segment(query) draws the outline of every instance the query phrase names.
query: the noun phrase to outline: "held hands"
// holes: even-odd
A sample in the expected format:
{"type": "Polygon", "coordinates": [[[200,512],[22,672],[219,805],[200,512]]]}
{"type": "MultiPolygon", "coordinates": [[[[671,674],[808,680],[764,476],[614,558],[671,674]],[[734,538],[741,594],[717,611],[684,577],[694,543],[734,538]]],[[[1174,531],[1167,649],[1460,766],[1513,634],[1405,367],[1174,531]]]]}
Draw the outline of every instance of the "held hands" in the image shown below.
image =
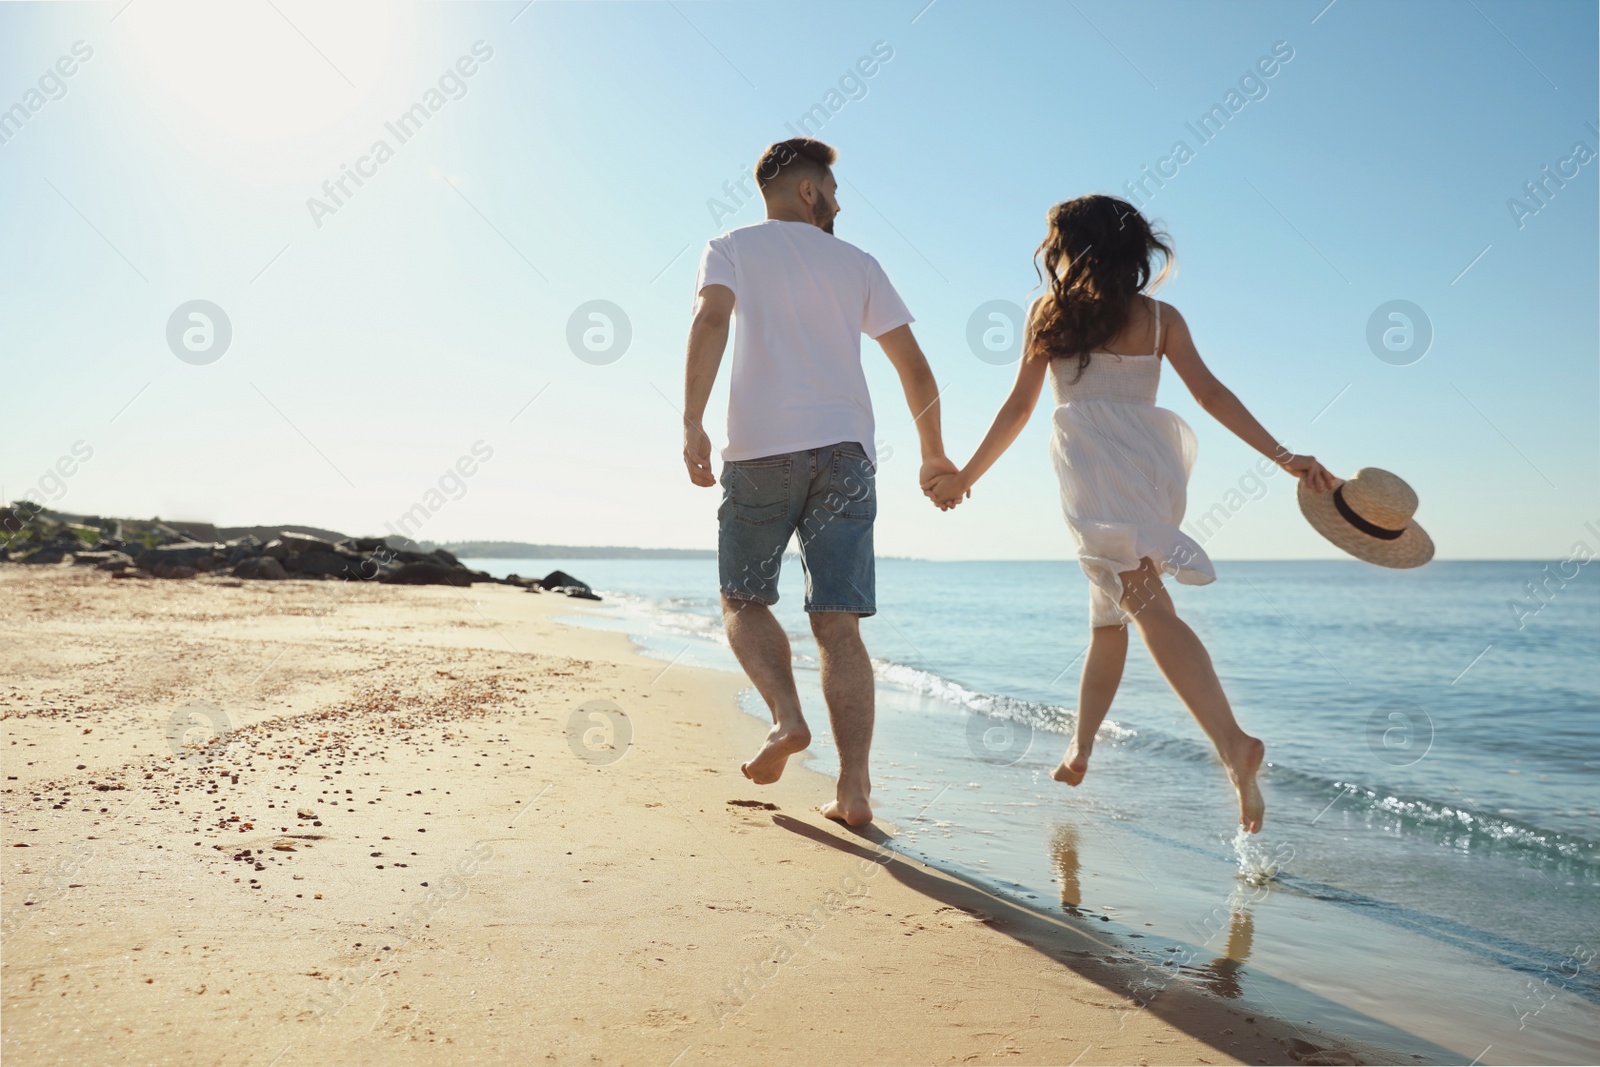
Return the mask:
{"type": "Polygon", "coordinates": [[[966,486],[962,475],[959,472],[937,476],[924,486],[924,492],[941,511],[951,510],[964,498],[969,498],[971,494],[970,488],[966,486]]]}
{"type": "Polygon", "coordinates": [[[684,438],[683,457],[691,482],[697,486],[708,487],[716,485],[717,481],[711,466],[711,441],[700,424],[686,421],[684,427],[684,438]]]}
{"type": "MultiPolygon", "coordinates": [[[[942,510],[950,510],[965,496],[970,497],[970,489],[961,483],[961,476],[954,463],[944,456],[926,458],[921,467],[919,477],[923,492],[942,510]]],[[[700,424],[685,422],[683,457],[691,482],[697,486],[710,487],[718,484],[711,465],[711,442],[700,424]]]]}
{"type": "Polygon", "coordinates": [[[1313,456],[1289,453],[1285,453],[1277,461],[1280,467],[1305,482],[1314,493],[1320,494],[1328,492],[1335,488],[1337,479],[1313,456]]]}
{"type": "Polygon", "coordinates": [[[960,472],[948,458],[942,456],[924,460],[919,476],[920,483],[925,495],[943,512],[952,509],[965,497],[970,497],[970,488],[965,485],[960,472]]]}

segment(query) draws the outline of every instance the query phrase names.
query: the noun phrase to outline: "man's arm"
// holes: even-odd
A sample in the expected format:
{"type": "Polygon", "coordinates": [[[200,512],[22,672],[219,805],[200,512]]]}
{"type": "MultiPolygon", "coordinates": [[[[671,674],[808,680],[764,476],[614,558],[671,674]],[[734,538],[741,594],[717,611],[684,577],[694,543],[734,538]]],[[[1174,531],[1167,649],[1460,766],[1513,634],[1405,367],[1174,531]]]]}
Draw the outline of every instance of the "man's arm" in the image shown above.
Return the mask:
{"type": "Polygon", "coordinates": [[[691,481],[697,486],[708,487],[716,485],[716,478],[711,466],[711,443],[702,426],[703,415],[724,354],[729,332],[729,322],[735,303],[734,291],[724,285],[712,284],[704,287],[698,296],[687,345],[684,415],[684,437],[683,456],[691,481]]]}
{"type": "Polygon", "coordinates": [[[946,457],[942,440],[939,392],[933,373],[908,324],[887,331],[875,338],[898,373],[918,431],[922,458],[919,484],[924,484],[937,475],[955,472],[958,468],[946,457]]]}

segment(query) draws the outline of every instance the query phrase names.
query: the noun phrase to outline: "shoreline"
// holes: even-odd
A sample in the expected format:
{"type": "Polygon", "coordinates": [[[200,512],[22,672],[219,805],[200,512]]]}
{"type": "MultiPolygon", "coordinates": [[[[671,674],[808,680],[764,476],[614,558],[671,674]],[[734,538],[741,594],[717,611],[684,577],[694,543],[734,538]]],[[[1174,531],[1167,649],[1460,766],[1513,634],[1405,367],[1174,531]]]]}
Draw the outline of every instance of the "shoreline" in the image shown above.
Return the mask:
{"type": "Polygon", "coordinates": [[[639,655],[629,637],[550,620],[580,605],[503,586],[401,587],[349,582],[117,581],[83,568],[0,566],[4,628],[17,638],[4,721],[6,1055],[24,1063],[101,1061],[108,1042],[123,1056],[188,1058],[219,1043],[250,1048],[250,1063],[436,1061],[441,1045],[489,1056],[541,1048],[549,1061],[741,1063],[758,1047],[764,1061],[813,1063],[821,1046],[851,1062],[1380,1062],[1386,1054],[1236,1010],[1177,981],[1144,1002],[1132,993],[1148,976],[1112,943],[882,847],[888,833],[852,833],[816,813],[832,782],[802,761],[776,785],[755,788],[737,770],[766,730],[734,700],[749,683],[725,671],[669,665],[639,655]],[[202,699],[226,715],[224,751],[170,750],[166,731],[175,711],[202,699]],[[632,743],[608,749],[576,711],[610,700],[632,743]]]}
{"type": "MultiPolygon", "coordinates": [[[[1215,911],[1207,918],[1206,943],[1167,950],[1180,955],[1160,959],[1162,964],[1180,966],[1191,989],[1204,986],[1225,990],[1212,999],[1255,1025],[1261,1017],[1273,1019],[1297,1036],[1288,1038],[1288,1063],[1467,1063],[1467,1055],[1395,1026],[1350,1004],[1328,998],[1309,988],[1267,973],[1255,974],[1259,995],[1241,994],[1235,973],[1250,958],[1251,924],[1237,915],[1218,932],[1215,911]],[[1218,935],[1226,942],[1226,950],[1209,942],[1218,935]],[[1194,965],[1207,957],[1214,957],[1202,968],[1194,965]]],[[[1035,896],[997,872],[933,856],[915,835],[924,828],[920,814],[902,828],[881,814],[887,805],[880,801],[873,825],[890,839],[896,856],[967,887],[985,899],[1001,900],[1039,923],[1031,935],[1046,939],[1063,930],[1082,937],[1111,954],[1102,958],[1120,967],[1124,987],[1143,987],[1136,1000],[1163,991],[1176,980],[1173,971],[1152,964],[1145,937],[1166,940],[1171,936],[1140,929],[1116,908],[1079,905],[1028,904],[1035,896]]],[[[638,594],[613,592],[625,599],[562,613],[577,625],[627,635],[638,653],[657,663],[678,662],[670,646],[692,631],[669,631],[675,638],[655,640],[637,633],[636,625],[649,619],[629,615],[639,608],[638,594]]],[[[817,767],[825,760],[818,748],[832,748],[826,726],[814,745],[789,764],[817,777],[817,797],[831,796],[832,770],[817,767]]],[[[701,661],[697,666],[740,679],[740,694],[755,699],[740,702],[739,715],[766,728],[767,722],[758,715],[759,697],[736,666],[713,666],[701,661]]],[[[1269,890],[1253,875],[1235,884],[1235,891],[1259,903],[1269,890]]],[[[896,689],[896,681],[878,676],[881,728],[886,692],[896,689]]],[[[1061,873],[1080,895],[1077,858],[1061,873]]],[[[815,715],[826,713],[812,702],[821,699],[820,689],[810,693],[802,683],[802,696],[815,715]]],[[[1259,849],[1251,860],[1258,866],[1271,863],[1259,849]]],[[[894,760],[888,753],[875,753],[876,761],[894,760]]],[[[1062,858],[1058,836],[1056,860],[1062,858]]]]}

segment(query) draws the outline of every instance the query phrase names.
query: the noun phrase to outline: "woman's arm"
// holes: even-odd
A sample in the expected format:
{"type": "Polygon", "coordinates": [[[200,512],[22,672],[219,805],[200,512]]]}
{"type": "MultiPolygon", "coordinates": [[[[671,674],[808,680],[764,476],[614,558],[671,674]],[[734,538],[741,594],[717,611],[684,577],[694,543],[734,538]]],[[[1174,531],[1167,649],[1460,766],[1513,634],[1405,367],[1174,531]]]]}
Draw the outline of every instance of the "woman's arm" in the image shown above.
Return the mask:
{"type": "Polygon", "coordinates": [[[1037,403],[1048,367],[1048,360],[1041,358],[1027,359],[1028,340],[1025,336],[1017,376],[1011,391],[997,413],[987,434],[977,450],[962,470],[930,480],[924,484],[924,492],[943,510],[948,510],[970,493],[971,487],[993,464],[1015,440],[1028,421],[1037,403]]]}
{"type": "Polygon", "coordinates": [[[1167,320],[1163,352],[1200,406],[1247,444],[1298,478],[1303,478],[1314,492],[1321,493],[1334,489],[1335,479],[1313,456],[1295,454],[1281,444],[1261,425],[1236,396],[1213,375],[1200,356],[1184,319],[1171,304],[1166,304],[1167,320]]]}

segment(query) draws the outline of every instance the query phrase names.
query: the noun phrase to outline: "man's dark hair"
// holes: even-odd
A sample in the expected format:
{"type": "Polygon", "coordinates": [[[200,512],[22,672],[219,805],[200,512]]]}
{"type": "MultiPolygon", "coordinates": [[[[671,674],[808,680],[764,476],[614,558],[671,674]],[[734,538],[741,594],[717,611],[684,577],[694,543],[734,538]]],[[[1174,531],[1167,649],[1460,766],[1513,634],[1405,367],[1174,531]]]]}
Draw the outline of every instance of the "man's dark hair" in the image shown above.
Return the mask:
{"type": "Polygon", "coordinates": [[[837,158],[837,151],[831,146],[814,138],[798,137],[771,144],[755,166],[755,176],[759,187],[764,190],[784,176],[799,175],[820,178],[826,175],[837,158]]]}

